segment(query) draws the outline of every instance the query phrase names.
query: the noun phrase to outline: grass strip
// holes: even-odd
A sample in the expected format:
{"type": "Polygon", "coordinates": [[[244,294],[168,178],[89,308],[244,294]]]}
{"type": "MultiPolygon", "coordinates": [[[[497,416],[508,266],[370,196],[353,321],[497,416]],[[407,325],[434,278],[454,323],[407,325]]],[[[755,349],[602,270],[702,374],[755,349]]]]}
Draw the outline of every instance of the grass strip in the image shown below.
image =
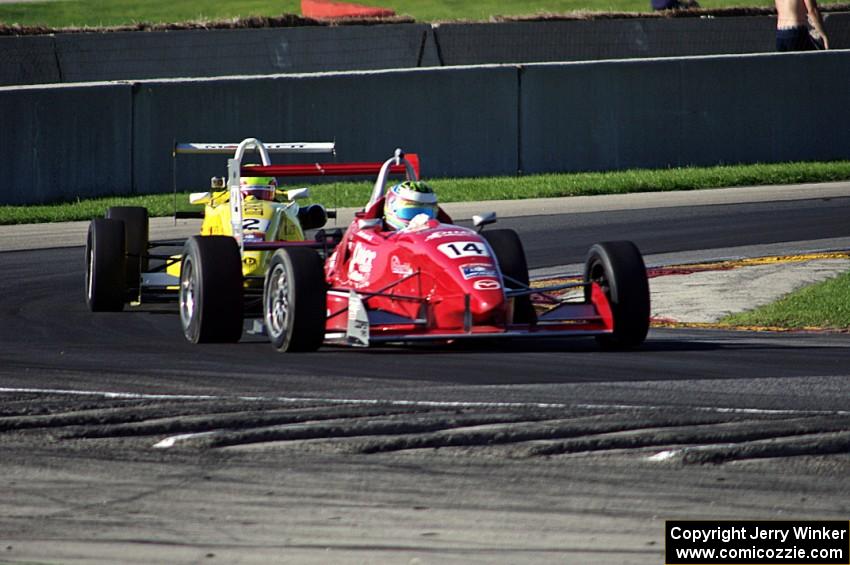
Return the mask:
{"type": "Polygon", "coordinates": [[[724,325],[765,327],[795,329],[850,329],[850,271],[831,279],[805,287],[788,295],[773,303],[753,310],[727,316],[718,322],[724,325]]]}
{"type": "MultiPolygon", "coordinates": [[[[737,186],[772,185],[850,180],[850,161],[808,162],[646,170],[634,170],[594,173],[555,174],[484,178],[440,179],[429,181],[437,192],[442,202],[501,200],[642,192],[704,189],[737,186]]],[[[24,206],[0,206],[0,224],[38,223],[86,220],[103,215],[108,206],[146,206],[151,216],[168,216],[174,213],[174,195],[164,194],[79,199],[74,202],[24,206]]],[[[312,201],[331,207],[362,207],[368,200],[372,186],[371,181],[309,185],[313,194],[312,201]]],[[[200,209],[188,204],[188,192],[177,194],[177,209],[185,211],[200,209]]],[[[289,189],[301,184],[290,184],[289,189]]]]}

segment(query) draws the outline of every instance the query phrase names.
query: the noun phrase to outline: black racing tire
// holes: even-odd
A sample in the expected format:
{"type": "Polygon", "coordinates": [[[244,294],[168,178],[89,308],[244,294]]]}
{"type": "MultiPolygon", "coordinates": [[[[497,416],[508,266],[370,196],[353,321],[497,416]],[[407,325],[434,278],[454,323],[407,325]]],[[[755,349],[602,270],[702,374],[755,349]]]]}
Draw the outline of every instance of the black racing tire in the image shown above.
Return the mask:
{"type": "MultiPolygon", "coordinates": [[[[589,250],[585,264],[584,282],[597,282],[610,301],[613,317],[613,333],[596,337],[598,342],[605,349],[623,350],[637,347],[643,343],[648,332],[650,315],[650,297],[648,280],[642,255],[635,244],[629,241],[614,241],[594,244],[589,250]]],[[[587,287],[585,296],[589,300],[591,287],[587,287]]]]}
{"type": "Polygon", "coordinates": [[[240,250],[236,240],[228,236],[192,236],[186,242],[181,263],[181,272],[179,294],[179,308],[183,333],[187,340],[193,343],[236,343],[242,335],[244,298],[242,267],[240,250]]]}
{"type": "MultiPolygon", "coordinates": [[[[505,279],[503,280],[506,290],[529,287],[529,276],[526,257],[520,238],[514,230],[508,229],[486,230],[481,234],[491,247],[502,275],[520,283],[522,286],[505,279]]],[[[529,295],[514,298],[513,323],[526,323],[530,324],[536,322],[536,314],[529,295]]]]}
{"type": "Polygon", "coordinates": [[[327,224],[328,215],[324,207],[318,204],[312,204],[301,208],[300,207],[297,215],[303,231],[305,231],[312,229],[318,229],[323,227],[327,224]]]}
{"type": "Polygon", "coordinates": [[[326,321],[326,302],[327,286],[325,281],[322,260],[314,250],[307,248],[290,247],[277,250],[271,258],[265,280],[263,302],[264,319],[266,331],[274,347],[282,352],[306,352],[318,350],[324,340],[326,321]]]}
{"type": "Polygon", "coordinates": [[[123,310],[126,292],[125,285],[125,251],[124,228],[122,221],[100,218],[95,218],[89,225],[86,247],[86,302],[91,312],[115,312],[123,310]]]}
{"type": "Polygon", "coordinates": [[[124,221],[126,255],[127,257],[125,267],[127,294],[138,295],[141,273],[148,271],[148,261],[149,221],[147,208],[142,207],[111,207],[107,209],[106,218],[124,221]]]}

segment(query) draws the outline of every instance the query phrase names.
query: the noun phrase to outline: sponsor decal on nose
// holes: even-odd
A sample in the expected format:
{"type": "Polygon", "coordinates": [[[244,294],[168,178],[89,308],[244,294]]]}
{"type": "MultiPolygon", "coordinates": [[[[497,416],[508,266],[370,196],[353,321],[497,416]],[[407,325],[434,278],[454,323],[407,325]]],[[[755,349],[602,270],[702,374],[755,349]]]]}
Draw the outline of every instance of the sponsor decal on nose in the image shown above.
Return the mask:
{"type": "Polygon", "coordinates": [[[473,285],[476,290],[497,290],[501,288],[500,282],[496,280],[488,280],[476,280],[473,285]]]}
{"type": "Polygon", "coordinates": [[[469,263],[471,264],[466,264],[459,267],[462,275],[464,279],[483,278],[495,278],[497,275],[494,265],[485,263],[469,263]]]}

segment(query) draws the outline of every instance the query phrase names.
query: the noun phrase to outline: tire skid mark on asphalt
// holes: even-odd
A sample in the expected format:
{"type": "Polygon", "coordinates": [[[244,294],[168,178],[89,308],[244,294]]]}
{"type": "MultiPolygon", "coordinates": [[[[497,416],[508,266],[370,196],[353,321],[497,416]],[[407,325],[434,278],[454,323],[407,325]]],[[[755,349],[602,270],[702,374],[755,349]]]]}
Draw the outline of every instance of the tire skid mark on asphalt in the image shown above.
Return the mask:
{"type": "Polygon", "coordinates": [[[650,447],[654,445],[679,445],[696,444],[700,446],[719,444],[738,446],[747,445],[752,446],[766,440],[773,442],[792,441],[804,436],[812,437],[838,433],[847,433],[850,417],[832,418],[805,417],[773,420],[755,419],[736,422],[722,422],[718,424],[700,424],[684,426],[672,426],[651,430],[641,429],[638,434],[631,431],[616,432],[595,437],[573,438],[530,447],[532,456],[548,456],[584,452],[599,449],[632,449],[650,447]]]}
{"type": "Polygon", "coordinates": [[[502,457],[527,458],[584,455],[627,454],[655,462],[712,463],[746,459],[847,453],[850,447],[850,412],[777,410],[699,406],[649,406],[613,404],[560,404],[402,401],[367,399],[287,398],[174,395],[0,388],[0,393],[16,396],[17,405],[0,416],[0,442],[7,443],[25,439],[58,442],[81,449],[118,443],[135,449],[244,450],[322,450],[363,455],[438,450],[451,454],[455,450],[502,457]],[[27,415],[25,402],[29,399],[36,411],[46,395],[50,399],[52,414],[27,415]],[[79,400],[84,397],[107,399],[99,413],[87,402],[81,411],[79,400]],[[139,420],[138,405],[126,401],[143,399],[149,419],[139,420]],[[124,409],[135,412],[122,421],[120,411],[124,409]],[[56,398],[67,396],[65,406],[56,398]],[[655,451],[657,455],[646,457],[647,450],[655,451]],[[228,411],[220,412],[223,401],[228,411]]]}

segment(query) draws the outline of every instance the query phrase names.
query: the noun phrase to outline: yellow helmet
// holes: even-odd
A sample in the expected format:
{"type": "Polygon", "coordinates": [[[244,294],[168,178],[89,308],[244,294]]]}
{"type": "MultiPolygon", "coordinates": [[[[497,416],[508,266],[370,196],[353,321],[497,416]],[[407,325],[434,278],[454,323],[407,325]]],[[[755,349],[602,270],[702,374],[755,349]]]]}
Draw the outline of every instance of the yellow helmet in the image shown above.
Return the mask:
{"type": "Polygon", "coordinates": [[[271,201],[275,200],[275,195],[277,187],[277,183],[275,177],[240,177],[240,188],[244,199],[251,196],[257,199],[271,201]]]}

